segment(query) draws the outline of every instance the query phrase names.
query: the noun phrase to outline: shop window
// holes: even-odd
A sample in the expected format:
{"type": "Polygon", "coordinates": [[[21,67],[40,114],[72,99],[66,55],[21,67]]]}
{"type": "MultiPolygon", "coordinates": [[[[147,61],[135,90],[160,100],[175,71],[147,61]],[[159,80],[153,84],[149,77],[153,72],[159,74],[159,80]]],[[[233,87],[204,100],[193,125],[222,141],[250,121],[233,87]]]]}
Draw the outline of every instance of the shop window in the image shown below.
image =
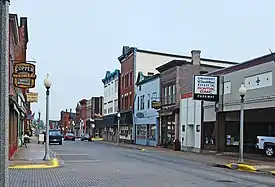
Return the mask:
{"type": "Polygon", "coordinates": [[[137,138],[140,139],[146,139],[147,129],[146,125],[137,125],[136,129],[137,127],[137,138]]]}

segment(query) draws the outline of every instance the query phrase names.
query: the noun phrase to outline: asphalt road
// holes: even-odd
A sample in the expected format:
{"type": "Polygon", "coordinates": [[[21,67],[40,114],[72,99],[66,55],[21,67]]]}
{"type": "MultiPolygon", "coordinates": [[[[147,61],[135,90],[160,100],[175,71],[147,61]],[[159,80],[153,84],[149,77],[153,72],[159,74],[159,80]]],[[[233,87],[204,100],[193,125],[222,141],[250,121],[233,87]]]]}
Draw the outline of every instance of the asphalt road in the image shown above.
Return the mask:
{"type": "Polygon", "coordinates": [[[98,142],[85,142],[77,141],[73,142],[64,142],[63,146],[57,145],[50,146],[55,151],[58,157],[64,161],[64,165],[58,169],[30,170],[11,170],[11,187],[21,186],[36,187],[72,187],[140,187],[222,187],[243,187],[248,186],[250,187],[275,186],[275,177],[253,174],[225,169],[212,167],[197,162],[184,160],[180,157],[168,155],[164,153],[153,151],[148,151],[142,152],[138,150],[108,145],[98,142]]]}

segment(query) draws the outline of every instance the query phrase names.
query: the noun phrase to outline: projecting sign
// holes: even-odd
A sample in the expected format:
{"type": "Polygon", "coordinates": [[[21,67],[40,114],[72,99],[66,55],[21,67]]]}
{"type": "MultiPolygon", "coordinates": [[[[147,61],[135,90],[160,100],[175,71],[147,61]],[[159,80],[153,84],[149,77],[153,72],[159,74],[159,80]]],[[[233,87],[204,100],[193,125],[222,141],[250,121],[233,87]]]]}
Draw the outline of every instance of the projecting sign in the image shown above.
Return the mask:
{"type": "Polygon", "coordinates": [[[14,67],[13,78],[13,82],[15,87],[20,88],[34,88],[35,86],[35,81],[36,77],[35,70],[35,66],[34,64],[22,62],[23,63],[15,63],[13,69],[14,67]]]}
{"type": "Polygon", "coordinates": [[[218,102],[219,98],[219,77],[215,76],[208,76],[200,75],[196,75],[194,76],[193,93],[193,99],[196,100],[200,100],[209,101],[218,102]]]}

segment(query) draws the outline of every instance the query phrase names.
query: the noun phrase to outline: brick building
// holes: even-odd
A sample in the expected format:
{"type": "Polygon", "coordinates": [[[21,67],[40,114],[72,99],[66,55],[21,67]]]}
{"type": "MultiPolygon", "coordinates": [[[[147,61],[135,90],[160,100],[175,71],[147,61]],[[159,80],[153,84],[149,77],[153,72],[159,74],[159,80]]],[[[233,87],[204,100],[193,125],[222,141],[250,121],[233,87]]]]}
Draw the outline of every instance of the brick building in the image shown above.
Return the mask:
{"type": "Polygon", "coordinates": [[[31,130],[30,125],[33,118],[32,112],[30,109],[30,103],[26,102],[26,94],[29,90],[15,88],[13,84],[13,80],[12,76],[13,72],[13,64],[21,62],[26,62],[26,54],[28,39],[27,18],[24,17],[20,18],[20,26],[19,23],[18,16],[15,14],[10,14],[9,17],[9,78],[9,159],[21,144],[21,140],[22,134],[27,133],[31,135],[31,130]]]}

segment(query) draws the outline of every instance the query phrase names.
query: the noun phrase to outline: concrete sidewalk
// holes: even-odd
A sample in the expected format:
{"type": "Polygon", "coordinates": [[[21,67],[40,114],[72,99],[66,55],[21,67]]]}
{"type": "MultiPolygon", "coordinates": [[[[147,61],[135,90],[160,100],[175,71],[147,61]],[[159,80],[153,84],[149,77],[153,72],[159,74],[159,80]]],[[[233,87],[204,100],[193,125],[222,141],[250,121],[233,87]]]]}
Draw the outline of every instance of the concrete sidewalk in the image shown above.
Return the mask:
{"type": "Polygon", "coordinates": [[[55,158],[53,154],[51,154],[51,160],[49,161],[45,161],[43,160],[45,151],[45,145],[43,144],[38,144],[37,139],[36,137],[31,137],[31,142],[27,144],[27,148],[23,146],[18,149],[18,150],[9,161],[9,168],[24,169],[28,169],[41,168],[39,169],[46,168],[51,168],[58,167],[59,163],[57,159],[55,158]]]}
{"type": "MultiPolygon", "coordinates": [[[[136,149],[141,151],[160,152],[173,156],[177,156],[181,157],[186,160],[194,161],[213,166],[226,168],[234,170],[238,170],[250,172],[258,172],[268,174],[275,175],[275,163],[274,158],[266,158],[262,155],[254,155],[250,154],[244,159],[246,163],[240,164],[236,163],[238,159],[237,154],[231,154],[227,153],[223,154],[216,154],[216,152],[210,152],[198,153],[178,151],[173,150],[160,147],[149,147],[140,145],[132,144],[120,143],[119,146],[123,147],[128,148],[136,149]]],[[[117,143],[111,142],[102,141],[99,143],[110,144],[108,145],[118,146],[117,143]]]]}

